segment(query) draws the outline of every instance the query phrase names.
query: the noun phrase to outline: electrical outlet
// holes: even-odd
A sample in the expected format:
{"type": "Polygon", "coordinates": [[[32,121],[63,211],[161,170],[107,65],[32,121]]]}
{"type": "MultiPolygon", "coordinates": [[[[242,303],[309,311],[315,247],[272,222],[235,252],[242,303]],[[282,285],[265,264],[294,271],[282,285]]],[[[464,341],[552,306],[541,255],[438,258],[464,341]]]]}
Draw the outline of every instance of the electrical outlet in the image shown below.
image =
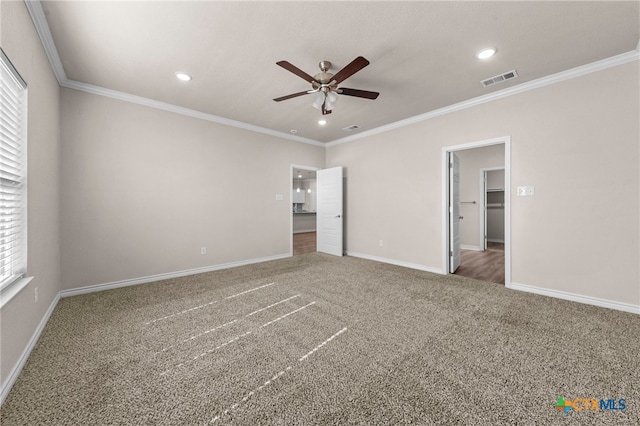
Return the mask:
{"type": "Polygon", "coordinates": [[[202,254],[200,255],[206,255],[207,253],[207,247],[201,247],[200,253],[202,254]]]}
{"type": "Polygon", "coordinates": [[[34,303],[37,303],[38,301],[38,287],[35,287],[34,290],[34,303]]]}

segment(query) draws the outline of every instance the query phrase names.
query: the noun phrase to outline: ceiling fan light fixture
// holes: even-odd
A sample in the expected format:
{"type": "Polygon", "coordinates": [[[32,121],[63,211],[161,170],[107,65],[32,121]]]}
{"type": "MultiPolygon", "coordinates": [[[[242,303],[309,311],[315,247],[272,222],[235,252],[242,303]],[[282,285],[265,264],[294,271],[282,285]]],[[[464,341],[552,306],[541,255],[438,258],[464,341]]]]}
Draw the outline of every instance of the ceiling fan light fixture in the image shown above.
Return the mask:
{"type": "Polygon", "coordinates": [[[182,72],[176,72],[175,74],[176,78],[177,78],[182,81],[188,81],[192,80],[192,78],[189,74],[182,72]]]}
{"type": "Polygon", "coordinates": [[[314,102],[313,100],[312,106],[317,109],[320,110],[322,109],[322,106],[325,100],[325,94],[322,92],[318,92],[314,97],[314,102]]]}
{"type": "Polygon", "coordinates": [[[336,103],[337,103],[338,97],[334,92],[329,92],[326,94],[325,107],[328,110],[332,110],[336,103]]]}
{"type": "Polygon", "coordinates": [[[321,111],[322,115],[331,114],[334,107],[338,99],[338,94],[368,99],[376,99],[380,93],[370,91],[355,89],[339,88],[338,85],[354,74],[370,64],[366,58],[359,56],[335,74],[327,72],[331,67],[330,61],[321,61],[319,65],[321,72],[317,74],[313,77],[287,61],[279,61],[275,63],[290,72],[310,83],[313,89],[275,98],[272,100],[279,102],[308,94],[316,93],[312,102],[313,107],[321,111]]]}
{"type": "Polygon", "coordinates": [[[479,59],[487,59],[491,57],[497,53],[497,48],[491,47],[489,48],[485,48],[479,51],[475,56],[479,59]]]}

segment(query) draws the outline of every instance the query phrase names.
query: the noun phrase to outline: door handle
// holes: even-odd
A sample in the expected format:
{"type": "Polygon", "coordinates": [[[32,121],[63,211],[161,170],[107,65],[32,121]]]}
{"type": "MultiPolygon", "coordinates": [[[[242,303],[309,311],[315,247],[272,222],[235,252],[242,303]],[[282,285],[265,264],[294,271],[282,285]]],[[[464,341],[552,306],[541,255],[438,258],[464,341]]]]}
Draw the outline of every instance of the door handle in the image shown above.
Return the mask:
{"type": "Polygon", "coordinates": [[[462,220],[463,218],[463,216],[459,216],[459,219],[462,220]]]}
{"type": "Polygon", "coordinates": [[[336,217],[335,215],[335,218],[341,218],[341,216],[339,213],[336,217]]]}

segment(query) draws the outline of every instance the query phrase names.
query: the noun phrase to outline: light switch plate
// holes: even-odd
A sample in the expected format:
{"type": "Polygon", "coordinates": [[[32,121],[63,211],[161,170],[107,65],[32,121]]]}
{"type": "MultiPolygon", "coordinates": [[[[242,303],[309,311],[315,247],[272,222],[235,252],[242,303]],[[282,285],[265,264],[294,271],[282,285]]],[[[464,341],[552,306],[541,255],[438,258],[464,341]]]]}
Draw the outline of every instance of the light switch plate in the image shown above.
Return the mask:
{"type": "Polygon", "coordinates": [[[535,190],[534,186],[520,186],[518,187],[517,188],[517,196],[534,196],[535,194],[535,190]]]}
{"type": "Polygon", "coordinates": [[[278,201],[283,201],[283,194],[276,194],[275,196],[275,200],[278,201]]]}

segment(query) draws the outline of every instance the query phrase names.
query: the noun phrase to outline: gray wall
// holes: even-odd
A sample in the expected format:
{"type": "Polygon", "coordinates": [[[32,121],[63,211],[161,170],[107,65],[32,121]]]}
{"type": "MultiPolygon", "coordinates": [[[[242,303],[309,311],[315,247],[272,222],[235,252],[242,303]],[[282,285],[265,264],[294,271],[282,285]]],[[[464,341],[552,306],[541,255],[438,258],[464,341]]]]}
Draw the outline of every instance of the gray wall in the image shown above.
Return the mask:
{"type": "Polygon", "coordinates": [[[512,136],[512,281],[519,283],[640,306],[640,240],[639,65],[637,61],[340,145],[324,149],[58,87],[23,1],[0,3],[0,43],[29,85],[28,273],[35,279],[0,311],[0,382],[4,385],[61,290],[285,254],[290,251],[290,165],[346,166],[346,248],[351,252],[410,263],[437,270],[442,269],[442,148],[507,135],[512,136]],[[516,186],[536,185],[535,197],[515,197],[516,186]],[[34,288],[39,288],[39,302],[34,301],[34,288]],[[208,246],[207,256],[200,255],[201,246],[208,246]],[[275,194],[284,194],[283,201],[275,201],[275,194]]]}
{"type": "Polygon", "coordinates": [[[62,89],[62,254],[63,290],[243,261],[286,255],[290,252],[291,228],[291,164],[323,167],[325,160],[324,148],[261,134],[70,89],[62,89]],[[207,255],[200,255],[200,247],[207,247],[207,255]],[[276,201],[275,194],[283,194],[284,200],[276,201]]]}
{"type": "Polygon", "coordinates": [[[28,219],[28,275],[34,277],[30,284],[0,310],[1,331],[0,360],[0,383],[4,386],[22,353],[60,291],[60,235],[59,230],[60,172],[59,89],[58,85],[24,3],[1,1],[0,6],[0,45],[14,65],[28,84],[28,219]],[[38,288],[38,303],[34,302],[34,288],[38,288]]]}
{"type": "Polygon", "coordinates": [[[378,134],[348,143],[334,145],[327,149],[327,166],[345,166],[347,202],[346,221],[346,247],[348,251],[442,270],[442,149],[447,147],[511,135],[511,194],[512,282],[541,288],[636,305],[640,304],[639,147],[639,65],[636,61],[378,134]],[[516,197],[515,187],[535,185],[535,197],[516,197]],[[382,248],[378,243],[381,238],[386,242],[382,248]]]}

